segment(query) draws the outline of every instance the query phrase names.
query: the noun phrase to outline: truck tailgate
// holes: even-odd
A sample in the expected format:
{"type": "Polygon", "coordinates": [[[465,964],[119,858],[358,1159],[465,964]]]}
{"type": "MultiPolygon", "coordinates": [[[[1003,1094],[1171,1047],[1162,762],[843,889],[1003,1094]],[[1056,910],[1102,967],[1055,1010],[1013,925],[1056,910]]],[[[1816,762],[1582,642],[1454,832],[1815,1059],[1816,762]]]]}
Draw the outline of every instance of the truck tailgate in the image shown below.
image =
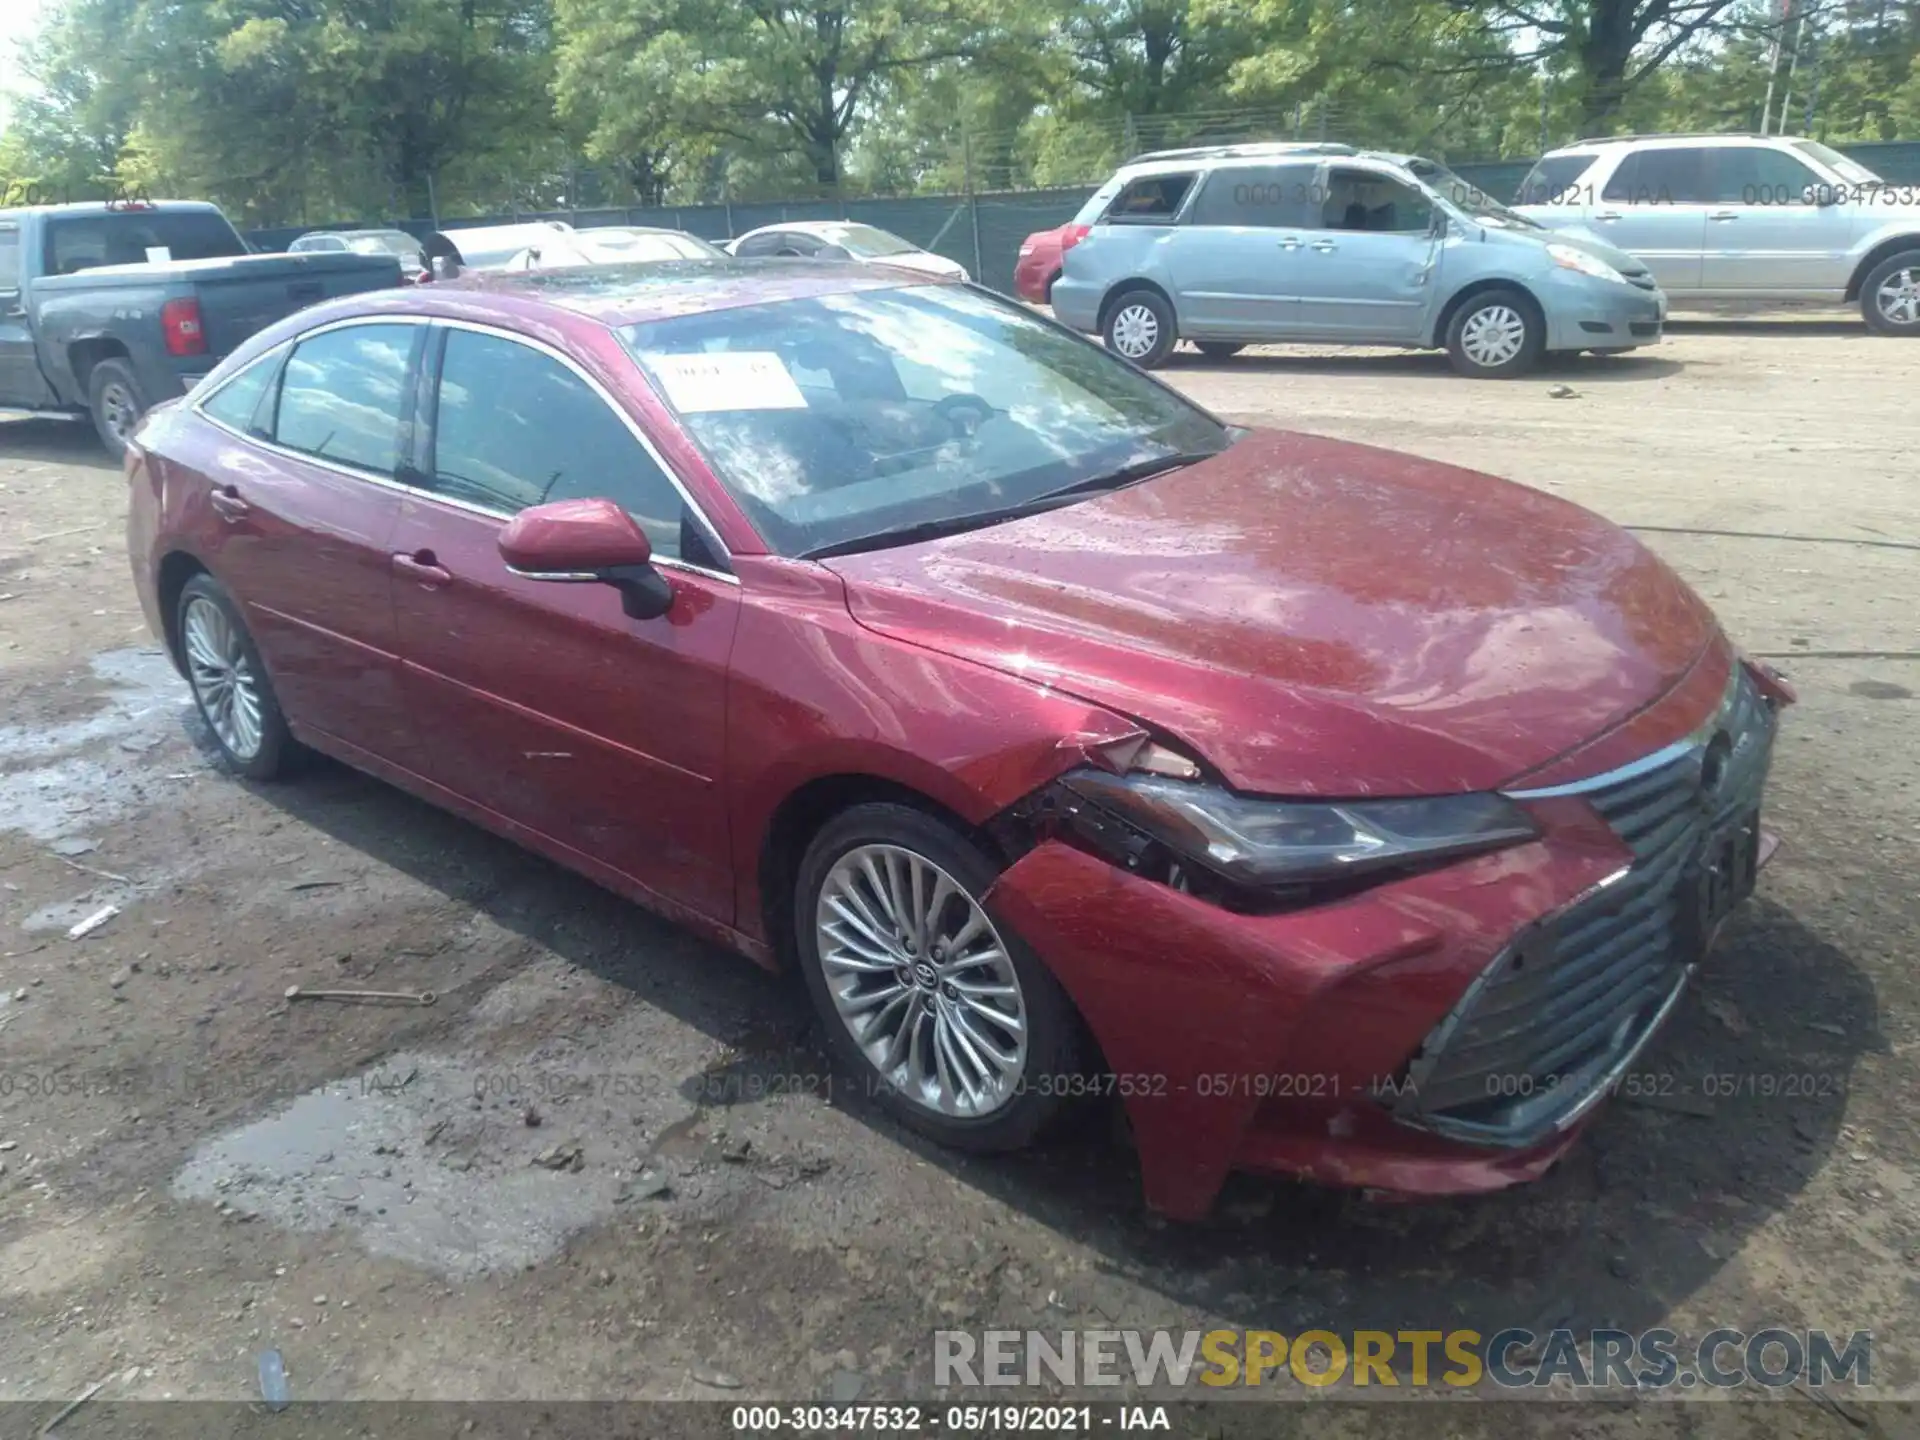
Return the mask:
{"type": "Polygon", "coordinates": [[[202,325],[211,355],[224,356],[253,334],[289,314],[326,299],[400,284],[400,267],[397,257],[334,253],[250,256],[224,261],[216,272],[191,277],[200,303],[202,325]]]}

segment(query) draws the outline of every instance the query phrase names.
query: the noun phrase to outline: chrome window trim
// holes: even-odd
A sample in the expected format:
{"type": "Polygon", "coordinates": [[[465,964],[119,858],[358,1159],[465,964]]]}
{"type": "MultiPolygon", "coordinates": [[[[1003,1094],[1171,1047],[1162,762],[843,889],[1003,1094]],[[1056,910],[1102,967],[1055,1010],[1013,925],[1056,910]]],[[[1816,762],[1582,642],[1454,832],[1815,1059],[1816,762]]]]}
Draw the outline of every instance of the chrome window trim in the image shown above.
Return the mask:
{"type": "MultiPolygon", "coordinates": [[[[613,401],[604,387],[563,354],[538,341],[498,327],[416,314],[360,315],[326,323],[274,345],[190,406],[192,413],[229,436],[282,457],[317,466],[332,473],[372,484],[410,498],[428,500],[483,517],[509,523],[514,516],[498,509],[482,506],[282,445],[276,441],[238,430],[205,411],[204,405],[253,367],[310,338],[351,326],[399,323],[467,329],[521,343],[551,356],[576,373],[622,421],[664,473],[723,556],[731,562],[732,556],[713,524],[688,491],[684,483],[624,408],[613,401]]],[[[655,556],[652,563],[740,587],[739,576],[675,557],[655,556]]]]}
{"type": "Polygon", "coordinates": [[[1554,786],[1526,789],[1505,789],[1499,792],[1510,800],[1537,800],[1584,794],[1614,786],[1662,767],[1708,744],[1737,701],[1743,663],[1735,659],[1724,695],[1708,717],[1686,736],[1637,759],[1600,774],[1554,786]]]}

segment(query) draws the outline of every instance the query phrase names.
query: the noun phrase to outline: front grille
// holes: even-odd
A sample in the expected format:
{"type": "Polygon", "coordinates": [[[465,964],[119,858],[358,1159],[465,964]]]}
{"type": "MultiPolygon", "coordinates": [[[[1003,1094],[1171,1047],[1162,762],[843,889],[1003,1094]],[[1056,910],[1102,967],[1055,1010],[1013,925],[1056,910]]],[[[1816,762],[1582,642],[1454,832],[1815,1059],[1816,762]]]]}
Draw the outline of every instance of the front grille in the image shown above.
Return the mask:
{"type": "Polygon", "coordinates": [[[1488,967],[1412,1060],[1396,1113],[1413,1123],[1487,1144],[1535,1144],[1588,1108],[1613,1072],[1647,1040],[1678,995],[1699,956],[1689,953],[1680,911],[1681,881],[1709,838],[1757,808],[1766,780],[1774,735],[1774,714],[1742,666],[1712,720],[1684,742],[1593,780],[1524,795],[1580,794],[1597,809],[1634,856],[1628,868],[1588,896],[1517,937],[1488,967]],[[1709,767],[1720,772],[1710,794],[1702,782],[1709,767]]]}

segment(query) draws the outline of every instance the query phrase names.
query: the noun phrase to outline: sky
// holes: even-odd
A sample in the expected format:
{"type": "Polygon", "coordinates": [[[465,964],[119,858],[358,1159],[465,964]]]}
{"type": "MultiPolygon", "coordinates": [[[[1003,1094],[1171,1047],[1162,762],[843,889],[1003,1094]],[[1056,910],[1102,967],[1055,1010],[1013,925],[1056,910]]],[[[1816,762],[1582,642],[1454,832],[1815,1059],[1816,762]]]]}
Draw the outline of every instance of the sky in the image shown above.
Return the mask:
{"type": "Polygon", "coordinates": [[[31,36],[46,0],[0,0],[0,91],[11,93],[27,83],[18,68],[17,49],[19,42],[31,36]]]}

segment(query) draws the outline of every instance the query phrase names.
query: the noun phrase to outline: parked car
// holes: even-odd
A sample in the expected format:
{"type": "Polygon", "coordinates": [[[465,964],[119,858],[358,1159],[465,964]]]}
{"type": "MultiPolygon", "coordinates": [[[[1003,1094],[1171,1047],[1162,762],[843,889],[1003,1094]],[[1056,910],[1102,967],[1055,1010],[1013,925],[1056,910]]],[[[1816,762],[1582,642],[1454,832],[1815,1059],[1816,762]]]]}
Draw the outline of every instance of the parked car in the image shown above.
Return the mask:
{"type": "Polygon", "coordinates": [[[529,249],[556,243],[556,238],[575,234],[574,227],[565,221],[545,220],[490,226],[459,227],[434,233],[423,243],[428,262],[436,278],[451,279],[465,271],[503,271],[529,249]]]}
{"type": "Polygon", "coordinates": [[[407,232],[395,229],[382,230],[314,231],[301,235],[290,244],[288,253],[329,252],[350,251],[363,254],[391,254],[400,258],[403,283],[420,283],[430,278],[422,241],[407,232]]]}
{"type": "Polygon", "coordinates": [[[1432,461],[1304,434],[1240,430],[1015,301],[878,267],[758,264],[492,278],[335,302],[255,336],[191,397],[148,416],[131,459],[129,541],[139,596],[232,771],[268,781],[311,746],[496,830],[769,966],[798,965],[839,1058],[903,1123],[961,1149],[1022,1146],[1087,1093],[1124,1101],[1154,1206],[1193,1217],[1236,1167],[1409,1193],[1485,1191],[1541,1174],[1656,1031],[1772,845],[1758,827],[1784,681],[1738,655],[1701,599],[1633,536],[1555,496],[1432,461]]]}
{"type": "Polygon", "coordinates": [[[1227,357],[1249,343],[1290,342],[1445,347],[1456,371],[1473,377],[1506,378],[1524,374],[1547,352],[1586,350],[1613,353],[1655,343],[1661,336],[1666,304],[1646,266],[1595,238],[1550,232],[1469,187],[1435,161],[1323,144],[1267,144],[1159,152],[1123,167],[1081,211],[1089,233],[1065,253],[1064,270],[1050,290],[1055,317],[1078,330],[1102,335],[1110,349],[1142,367],[1162,363],[1182,337],[1210,356],[1227,357]]]}
{"type": "Polygon", "coordinates": [[[1868,326],[1883,334],[1920,336],[1920,185],[1891,185],[1865,166],[1817,141],[1791,137],[1740,135],[1665,135],[1589,140],[1548,153],[1522,182],[1520,212],[1547,226],[1587,228],[1646,262],[1671,301],[1766,308],[1785,302],[1857,303],[1868,326]]]}
{"type": "Polygon", "coordinates": [[[626,227],[596,227],[553,236],[523,251],[503,266],[509,271],[576,267],[601,264],[726,258],[726,252],[707,241],[678,230],[662,228],[626,227]]]}
{"type": "Polygon", "coordinates": [[[836,221],[795,221],[757,228],[727,243],[728,252],[738,257],[801,257],[821,259],[847,259],[898,266],[934,275],[964,280],[970,278],[964,266],[945,257],[920,248],[894,234],[866,224],[836,221]]]}
{"type": "Polygon", "coordinates": [[[1066,224],[1030,234],[1019,247],[1014,270],[1015,290],[1020,297],[1035,304],[1051,304],[1051,287],[1062,271],[1065,253],[1089,233],[1091,221],[1075,220],[1066,224]]]}
{"type": "Polygon", "coordinates": [[[254,254],[217,208],[201,202],[86,203],[0,210],[0,408],[63,419],[91,419],[104,445],[118,457],[139,417],[153,404],[182,394],[254,331],[315,301],[400,283],[399,263],[394,257],[353,254],[254,254]]]}

